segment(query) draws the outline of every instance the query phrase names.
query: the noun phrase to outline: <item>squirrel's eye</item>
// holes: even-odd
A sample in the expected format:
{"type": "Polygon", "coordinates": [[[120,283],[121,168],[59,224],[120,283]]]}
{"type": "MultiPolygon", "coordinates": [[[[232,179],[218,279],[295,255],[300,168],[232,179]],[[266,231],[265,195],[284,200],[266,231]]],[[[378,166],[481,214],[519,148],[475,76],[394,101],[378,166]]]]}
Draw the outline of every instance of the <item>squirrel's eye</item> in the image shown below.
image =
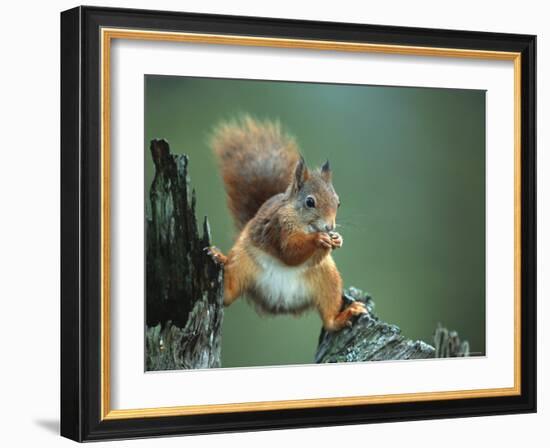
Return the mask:
{"type": "Polygon", "coordinates": [[[305,203],[308,208],[314,208],[315,206],[315,200],[312,196],[308,196],[306,199],[305,203]]]}

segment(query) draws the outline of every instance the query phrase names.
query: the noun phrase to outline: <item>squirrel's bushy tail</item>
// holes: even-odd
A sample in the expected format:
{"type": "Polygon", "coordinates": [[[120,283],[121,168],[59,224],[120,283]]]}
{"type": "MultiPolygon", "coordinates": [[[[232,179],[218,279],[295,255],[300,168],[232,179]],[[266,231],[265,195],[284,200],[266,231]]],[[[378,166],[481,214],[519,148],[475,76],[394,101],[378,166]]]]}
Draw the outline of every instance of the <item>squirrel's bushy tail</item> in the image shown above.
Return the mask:
{"type": "Polygon", "coordinates": [[[228,205],[234,217],[237,226],[240,230],[256,213],[263,203],[271,197],[279,193],[284,192],[290,183],[299,155],[296,142],[293,138],[282,131],[279,122],[257,120],[246,115],[236,120],[221,123],[217,126],[211,139],[211,145],[217,158],[222,175],[228,199],[228,205]]]}

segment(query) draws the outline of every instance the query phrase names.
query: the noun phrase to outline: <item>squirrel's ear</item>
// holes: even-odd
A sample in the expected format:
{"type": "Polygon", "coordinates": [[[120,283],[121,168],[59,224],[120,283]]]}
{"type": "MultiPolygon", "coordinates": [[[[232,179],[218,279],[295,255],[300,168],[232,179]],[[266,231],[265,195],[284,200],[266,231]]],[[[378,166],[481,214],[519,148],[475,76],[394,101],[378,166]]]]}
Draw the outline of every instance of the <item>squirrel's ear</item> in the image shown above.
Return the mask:
{"type": "Polygon", "coordinates": [[[309,172],[304,159],[301,155],[295,169],[293,182],[292,187],[292,191],[295,193],[299,191],[303,186],[305,182],[309,177],[309,172]]]}
{"type": "Polygon", "coordinates": [[[321,175],[324,180],[328,182],[330,182],[332,178],[332,174],[330,164],[328,158],[327,161],[322,165],[321,170],[321,175]]]}

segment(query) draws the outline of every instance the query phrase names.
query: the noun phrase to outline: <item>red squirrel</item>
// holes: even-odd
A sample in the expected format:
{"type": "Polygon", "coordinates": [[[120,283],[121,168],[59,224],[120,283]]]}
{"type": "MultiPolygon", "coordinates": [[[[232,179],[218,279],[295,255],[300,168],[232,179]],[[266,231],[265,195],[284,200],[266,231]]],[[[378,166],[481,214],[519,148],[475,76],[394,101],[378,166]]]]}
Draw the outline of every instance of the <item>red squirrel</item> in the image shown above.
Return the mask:
{"type": "Polygon", "coordinates": [[[278,122],[255,120],[247,115],[238,120],[220,124],[213,133],[211,145],[220,167],[227,195],[228,205],[240,234],[227,256],[213,246],[207,249],[209,254],[224,267],[224,305],[229,306],[239,297],[245,295],[254,302],[259,311],[271,314],[299,314],[308,309],[317,308],[326,331],[336,331],[351,324],[351,317],[367,312],[363,303],[355,302],[342,310],[342,278],[330,253],[343,245],[343,237],[335,231],[335,220],[340,201],[332,183],[332,172],[328,161],[319,169],[309,170],[299,152],[294,138],[283,132],[278,122]]]}

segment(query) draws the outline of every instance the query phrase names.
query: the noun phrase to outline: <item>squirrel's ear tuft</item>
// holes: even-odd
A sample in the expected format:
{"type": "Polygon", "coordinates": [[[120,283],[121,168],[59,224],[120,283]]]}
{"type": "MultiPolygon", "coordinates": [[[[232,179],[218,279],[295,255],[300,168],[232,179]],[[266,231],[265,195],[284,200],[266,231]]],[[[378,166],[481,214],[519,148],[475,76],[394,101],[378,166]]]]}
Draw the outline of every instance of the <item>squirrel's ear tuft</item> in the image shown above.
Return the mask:
{"type": "Polygon", "coordinates": [[[330,164],[328,158],[327,161],[322,165],[321,170],[321,175],[324,180],[328,182],[330,182],[332,178],[332,174],[330,164]]]}
{"type": "Polygon", "coordinates": [[[300,158],[296,165],[292,187],[292,192],[297,193],[303,187],[304,183],[308,180],[309,176],[309,172],[304,159],[301,155],[300,158]]]}

